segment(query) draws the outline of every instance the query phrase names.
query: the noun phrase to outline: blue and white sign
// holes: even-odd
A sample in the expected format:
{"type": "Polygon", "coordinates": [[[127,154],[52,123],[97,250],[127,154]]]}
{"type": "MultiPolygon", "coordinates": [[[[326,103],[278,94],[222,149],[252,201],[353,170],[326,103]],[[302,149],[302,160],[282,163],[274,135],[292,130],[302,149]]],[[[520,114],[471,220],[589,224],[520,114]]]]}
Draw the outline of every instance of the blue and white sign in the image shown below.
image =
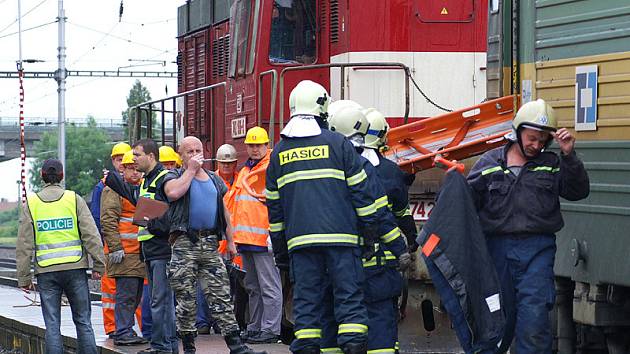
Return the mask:
{"type": "Polygon", "coordinates": [[[597,129],[597,110],[598,88],[598,69],[597,65],[584,66],[576,67],[575,102],[575,127],[576,131],[592,131],[597,129]]]}

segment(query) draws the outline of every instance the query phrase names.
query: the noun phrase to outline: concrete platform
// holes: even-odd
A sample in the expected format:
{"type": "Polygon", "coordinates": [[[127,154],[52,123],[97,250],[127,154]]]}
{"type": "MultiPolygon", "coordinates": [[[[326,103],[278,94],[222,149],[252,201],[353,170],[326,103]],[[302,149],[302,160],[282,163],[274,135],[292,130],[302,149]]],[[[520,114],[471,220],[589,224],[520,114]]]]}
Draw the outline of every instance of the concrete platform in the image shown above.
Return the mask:
{"type": "MultiPolygon", "coordinates": [[[[0,347],[7,349],[17,349],[24,353],[31,353],[35,354],[44,353],[44,338],[45,328],[40,306],[33,306],[25,295],[32,299],[34,293],[27,295],[19,289],[0,285],[0,347]]],[[[113,340],[107,338],[103,328],[102,309],[99,302],[93,301],[92,306],[92,321],[97,345],[103,354],[118,353],[135,353],[139,350],[146,348],[148,345],[122,347],[113,345],[113,340]]],[[[62,311],[62,319],[61,332],[64,337],[64,344],[67,353],[76,353],[76,333],[69,306],[63,306],[62,311]]],[[[218,335],[202,335],[197,337],[197,353],[223,354],[228,352],[222,337],[218,335]]],[[[281,344],[270,344],[268,345],[250,345],[253,349],[266,351],[270,354],[285,354],[289,353],[288,347],[281,344]]]]}

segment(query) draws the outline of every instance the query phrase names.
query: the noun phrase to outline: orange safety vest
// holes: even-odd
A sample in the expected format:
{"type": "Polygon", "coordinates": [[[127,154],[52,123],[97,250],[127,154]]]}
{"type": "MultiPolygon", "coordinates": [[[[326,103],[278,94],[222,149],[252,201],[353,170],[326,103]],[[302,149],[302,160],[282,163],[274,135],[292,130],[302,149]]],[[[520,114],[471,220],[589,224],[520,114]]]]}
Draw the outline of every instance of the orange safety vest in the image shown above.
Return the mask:
{"type": "Polygon", "coordinates": [[[251,169],[246,166],[242,168],[234,185],[234,210],[232,215],[233,235],[235,243],[240,244],[268,247],[269,227],[267,209],[266,205],[262,202],[248,193],[243,186],[243,181],[250,173],[254,174],[248,180],[252,189],[258,193],[264,192],[266,182],[265,173],[255,173],[257,171],[266,170],[269,163],[271,148],[264,157],[251,169]]]}
{"type": "MultiPolygon", "coordinates": [[[[121,213],[119,217],[118,229],[122,246],[125,254],[140,254],[140,243],[137,239],[138,227],[132,223],[133,217],[135,210],[135,206],[126,199],[121,197],[121,213]]],[[[101,279],[101,296],[104,326],[106,334],[110,334],[116,330],[115,318],[114,314],[115,308],[115,301],[116,285],[115,278],[111,278],[104,274],[101,279]]],[[[137,322],[141,325],[141,304],[136,311],[137,322]]],[[[104,242],[104,253],[109,255],[109,249],[106,242],[104,242]]]]}
{"type": "Polygon", "coordinates": [[[229,212],[231,217],[233,217],[235,210],[234,192],[234,188],[233,188],[235,183],[238,179],[238,172],[234,172],[232,183],[231,183],[225,179],[220,175],[218,170],[214,172],[224,181],[224,182],[228,188],[228,192],[224,195],[223,200],[224,204],[226,208],[229,212]]]}

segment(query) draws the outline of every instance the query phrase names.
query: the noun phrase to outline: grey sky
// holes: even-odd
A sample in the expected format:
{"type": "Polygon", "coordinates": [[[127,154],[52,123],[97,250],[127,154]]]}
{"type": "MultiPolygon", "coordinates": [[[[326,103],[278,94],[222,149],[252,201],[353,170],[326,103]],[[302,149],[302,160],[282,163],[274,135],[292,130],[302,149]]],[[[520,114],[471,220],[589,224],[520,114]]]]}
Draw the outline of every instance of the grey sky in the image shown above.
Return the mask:
{"type": "MultiPolygon", "coordinates": [[[[124,0],[124,13],[119,24],[119,0],[64,0],[67,21],[66,28],[66,65],[69,70],[116,70],[120,67],[142,62],[129,63],[128,59],[149,59],[166,61],[166,68],[161,65],[141,66],[122,70],[177,71],[175,61],[177,53],[177,7],[183,4],[186,0],[124,0]]],[[[67,77],[66,115],[68,119],[85,117],[91,115],[98,119],[121,119],[121,111],[127,108],[126,97],[135,79],[89,78],[67,77]]],[[[57,22],[22,33],[23,59],[45,59],[45,63],[25,64],[25,71],[55,71],[57,67],[57,22]]],[[[53,79],[26,79],[24,84],[25,90],[25,115],[27,120],[42,117],[57,118],[57,85],[53,79]]],[[[18,34],[11,34],[17,31],[17,0],[0,0],[0,71],[15,71],[18,57],[18,34]]],[[[22,30],[27,29],[55,21],[57,16],[58,0],[22,0],[22,30]]],[[[18,79],[0,79],[0,118],[18,117],[18,79]]],[[[0,163],[0,197],[17,200],[17,187],[15,182],[19,177],[19,164],[17,160],[0,163]]],[[[167,86],[169,96],[177,92],[177,79],[142,79],[142,83],[149,88],[153,99],[164,97],[167,86]]]]}
{"type": "MultiPolygon", "coordinates": [[[[118,16],[120,0],[65,0],[64,4],[67,20],[66,28],[67,54],[66,65],[69,70],[116,70],[120,67],[143,62],[129,62],[128,59],[146,59],[166,61],[166,65],[141,66],[122,70],[176,71],[175,59],[177,52],[177,7],[183,4],[185,0],[125,0],[121,23],[118,16]]],[[[120,113],[126,106],[126,97],[135,79],[89,78],[67,77],[66,115],[69,119],[92,115],[98,118],[120,118],[120,113]]],[[[54,71],[57,67],[57,24],[53,23],[23,33],[23,59],[43,59],[45,63],[25,64],[25,71],[54,71]]],[[[16,71],[15,63],[18,57],[18,34],[10,34],[17,31],[17,0],[0,0],[0,61],[0,71],[16,71]]],[[[57,117],[56,82],[52,79],[25,79],[25,116],[30,117],[57,117]]],[[[22,30],[56,21],[58,0],[22,0],[22,30]]],[[[18,81],[14,79],[0,79],[0,117],[18,117],[18,81]]],[[[142,83],[149,88],[153,98],[164,97],[167,86],[169,95],[177,92],[176,79],[142,79],[142,83]]]]}

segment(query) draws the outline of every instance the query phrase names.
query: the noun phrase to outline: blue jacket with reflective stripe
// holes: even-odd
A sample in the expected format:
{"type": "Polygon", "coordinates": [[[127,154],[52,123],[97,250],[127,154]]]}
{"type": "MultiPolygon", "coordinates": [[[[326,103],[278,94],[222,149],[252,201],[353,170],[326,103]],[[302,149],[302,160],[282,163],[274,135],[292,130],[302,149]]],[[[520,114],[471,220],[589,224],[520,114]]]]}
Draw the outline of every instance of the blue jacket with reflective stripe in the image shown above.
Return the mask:
{"type": "Polygon", "coordinates": [[[371,189],[361,161],[352,144],[341,135],[322,128],[322,133],[316,136],[295,138],[285,137],[276,145],[271,156],[266,178],[266,194],[271,236],[275,252],[283,251],[277,248],[283,244],[290,251],[306,247],[328,245],[354,247],[359,245],[359,233],[358,226],[373,225],[380,221],[380,214],[376,206],[377,192],[371,189]]]}
{"type": "Polygon", "coordinates": [[[560,196],[573,202],[587,197],[590,190],[589,180],[586,170],[574,151],[569,155],[558,155],[552,152],[543,152],[523,165],[518,176],[509,171],[507,164],[507,153],[513,142],[506,145],[489,151],[482,155],[472,168],[467,178],[469,184],[472,188],[483,231],[487,235],[554,234],[560,230],[564,225],[560,209],[560,196]]]}
{"type": "Polygon", "coordinates": [[[388,196],[385,191],[385,185],[390,182],[383,178],[378,174],[377,169],[365,158],[361,157],[364,169],[368,178],[369,189],[374,190],[377,196],[376,201],[377,201],[378,215],[379,219],[378,224],[379,246],[381,250],[377,254],[377,256],[385,257],[384,251],[389,251],[397,257],[407,251],[407,246],[405,241],[396,222],[394,215],[388,206],[388,196]]]}

